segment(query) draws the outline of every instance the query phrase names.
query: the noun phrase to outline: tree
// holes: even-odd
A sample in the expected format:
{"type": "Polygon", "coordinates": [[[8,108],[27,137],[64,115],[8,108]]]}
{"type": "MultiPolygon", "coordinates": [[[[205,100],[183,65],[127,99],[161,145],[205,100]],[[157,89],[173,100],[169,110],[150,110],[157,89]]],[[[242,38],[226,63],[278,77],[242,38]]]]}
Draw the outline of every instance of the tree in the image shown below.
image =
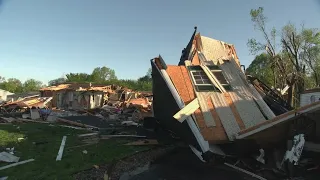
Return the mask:
{"type": "Polygon", "coordinates": [[[6,82],[5,80],[2,84],[1,82],[1,86],[0,88],[10,92],[16,93],[24,91],[23,90],[23,89],[21,81],[15,78],[9,78],[9,80],[8,78],[6,82]]]}
{"type": "Polygon", "coordinates": [[[93,82],[102,83],[108,80],[117,79],[116,74],[115,76],[115,72],[114,70],[109,68],[105,66],[101,67],[98,67],[94,69],[91,75],[91,78],[93,82]]]}
{"type": "Polygon", "coordinates": [[[66,75],[67,79],[66,81],[69,82],[76,82],[80,83],[91,82],[91,75],[84,73],[70,73],[66,75]]]}
{"type": "Polygon", "coordinates": [[[302,26],[299,30],[293,23],[289,23],[282,28],[282,32],[280,36],[280,41],[276,41],[277,33],[276,29],[274,28],[269,32],[267,31],[266,24],[267,19],[263,13],[264,9],[260,7],[257,9],[252,9],[250,12],[251,19],[254,24],[255,29],[261,32],[264,38],[264,42],[259,42],[255,39],[248,39],[248,46],[252,54],[265,50],[271,58],[270,59],[274,80],[273,82],[275,87],[282,89],[287,85],[289,86],[288,93],[288,101],[292,106],[294,103],[294,96],[297,101],[300,94],[304,89],[306,78],[309,78],[308,71],[311,71],[311,73],[315,79],[317,86],[319,83],[319,72],[317,67],[319,66],[319,55],[320,33],[314,29],[306,29],[302,26]],[[279,43],[281,48],[279,50],[275,44],[279,43]]]}
{"type": "Polygon", "coordinates": [[[311,73],[310,73],[314,80],[314,86],[319,87],[320,83],[320,76],[319,78],[320,72],[320,33],[318,29],[304,29],[302,33],[302,36],[304,40],[302,47],[303,51],[300,53],[300,57],[301,57],[308,67],[310,69],[311,73]]]}
{"type": "Polygon", "coordinates": [[[38,91],[43,85],[41,81],[38,81],[34,79],[29,79],[25,81],[23,85],[23,91],[26,92],[34,91],[38,91]]]}
{"type": "Polygon", "coordinates": [[[153,81],[152,80],[152,76],[151,75],[152,71],[151,68],[149,68],[145,76],[138,78],[138,81],[149,82],[153,81]]]}
{"type": "Polygon", "coordinates": [[[54,86],[59,84],[64,83],[68,80],[67,79],[63,77],[55,79],[49,81],[48,84],[50,86],[54,86]]]}
{"type": "Polygon", "coordinates": [[[272,64],[270,60],[270,56],[265,53],[263,53],[261,54],[256,56],[255,59],[254,59],[246,70],[246,73],[255,77],[259,79],[263,82],[269,86],[273,86],[274,85],[274,81],[272,68],[272,64]]]}
{"type": "Polygon", "coordinates": [[[1,76],[0,77],[0,83],[1,83],[5,82],[5,78],[1,76]]]}

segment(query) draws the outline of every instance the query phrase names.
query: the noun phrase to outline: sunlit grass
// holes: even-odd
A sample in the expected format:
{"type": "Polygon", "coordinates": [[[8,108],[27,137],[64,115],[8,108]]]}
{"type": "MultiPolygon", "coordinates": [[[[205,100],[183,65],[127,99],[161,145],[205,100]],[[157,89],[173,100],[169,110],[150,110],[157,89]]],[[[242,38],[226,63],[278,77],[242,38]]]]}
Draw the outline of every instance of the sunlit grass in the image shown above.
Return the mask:
{"type": "Polygon", "coordinates": [[[7,147],[7,145],[11,145],[15,144],[19,142],[18,139],[19,138],[23,138],[24,136],[23,134],[14,132],[9,132],[5,130],[0,130],[0,147],[7,147]]]}
{"type": "MultiPolygon", "coordinates": [[[[113,140],[113,139],[101,141],[100,143],[89,146],[71,148],[75,146],[81,145],[81,143],[78,139],[77,135],[87,132],[73,129],[64,128],[57,126],[50,126],[46,124],[26,123],[27,124],[7,125],[0,125],[0,147],[15,147],[15,154],[13,155],[20,157],[20,161],[26,160],[32,158],[36,161],[3,170],[0,172],[1,176],[9,176],[9,179],[72,179],[72,175],[77,172],[93,167],[93,165],[105,164],[112,161],[114,159],[118,159],[135,152],[145,149],[147,147],[136,147],[123,145],[126,141],[113,140]],[[56,157],[61,143],[62,138],[65,134],[67,137],[65,148],[61,161],[56,161],[56,157]],[[33,142],[46,142],[43,144],[35,145],[33,142]],[[20,143],[17,139],[23,137],[25,138],[20,143]],[[83,150],[87,150],[87,154],[82,153],[83,150]]],[[[0,162],[0,167],[9,164],[9,163],[0,162]]]]}

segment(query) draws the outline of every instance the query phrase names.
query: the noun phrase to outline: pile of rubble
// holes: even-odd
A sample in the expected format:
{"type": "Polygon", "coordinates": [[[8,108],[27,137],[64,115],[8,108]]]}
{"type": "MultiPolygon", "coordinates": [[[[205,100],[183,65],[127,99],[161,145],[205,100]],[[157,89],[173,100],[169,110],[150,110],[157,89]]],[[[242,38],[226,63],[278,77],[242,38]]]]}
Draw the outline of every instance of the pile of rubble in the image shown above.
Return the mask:
{"type": "Polygon", "coordinates": [[[39,94],[19,98],[13,101],[3,102],[0,106],[0,123],[25,122],[53,123],[57,122],[74,126],[86,127],[99,129],[119,125],[132,125],[136,126],[141,123],[144,118],[152,116],[151,108],[152,100],[152,93],[148,92],[135,92],[129,89],[115,86],[97,86],[89,84],[76,84],[64,84],[41,89],[39,94]],[[65,106],[67,100],[71,106],[65,106]],[[45,96],[52,95],[49,97],[40,97],[40,95],[45,96]],[[59,99],[63,99],[62,103],[59,99]],[[80,98],[80,106],[78,103],[80,98]]]}

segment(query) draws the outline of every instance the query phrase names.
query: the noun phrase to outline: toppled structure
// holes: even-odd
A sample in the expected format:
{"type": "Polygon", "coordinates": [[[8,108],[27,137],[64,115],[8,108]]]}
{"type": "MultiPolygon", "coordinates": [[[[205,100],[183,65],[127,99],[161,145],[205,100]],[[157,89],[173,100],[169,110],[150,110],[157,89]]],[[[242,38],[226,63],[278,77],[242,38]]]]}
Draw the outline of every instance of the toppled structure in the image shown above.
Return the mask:
{"type": "MultiPolygon", "coordinates": [[[[319,129],[312,125],[317,119],[315,113],[320,113],[320,102],[316,103],[293,110],[279,99],[275,99],[278,95],[270,95],[266,87],[261,88],[261,83],[253,84],[247,78],[242,70],[237,54],[233,45],[217,40],[202,36],[195,31],[188,45],[183,51],[181,58],[178,65],[167,65],[160,56],[151,60],[153,84],[153,105],[154,117],[162,127],[167,129],[171,132],[178,136],[190,145],[192,149],[201,159],[208,160],[207,154],[213,153],[223,155],[230,154],[224,150],[225,145],[236,144],[242,146],[242,151],[254,151],[263,148],[273,148],[282,143],[286,143],[286,139],[292,139],[297,132],[306,134],[306,141],[319,137],[314,135],[319,129]],[[303,129],[306,127],[295,124],[298,121],[312,126],[312,129],[303,129]]],[[[241,150],[233,149],[233,152],[241,150]]]]}
{"type": "Polygon", "coordinates": [[[71,83],[69,84],[61,84],[56,86],[52,86],[40,89],[41,95],[43,97],[51,96],[53,97],[51,105],[52,107],[56,107],[62,109],[92,109],[97,107],[101,107],[104,103],[105,97],[114,92],[114,86],[110,85],[109,86],[103,85],[93,85],[90,83],[71,83]]]}

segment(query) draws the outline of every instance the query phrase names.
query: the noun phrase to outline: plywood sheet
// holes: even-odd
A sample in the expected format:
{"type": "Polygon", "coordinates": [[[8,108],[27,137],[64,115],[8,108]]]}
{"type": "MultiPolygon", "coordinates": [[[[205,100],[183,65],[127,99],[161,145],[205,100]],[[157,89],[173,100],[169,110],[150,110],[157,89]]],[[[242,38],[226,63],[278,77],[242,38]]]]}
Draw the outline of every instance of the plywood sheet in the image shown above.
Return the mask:
{"type": "Polygon", "coordinates": [[[221,122],[229,139],[229,140],[233,140],[235,135],[240,131],[240,128],[234,116],[231,109],[226,101],[225,102],[224,95],[218,92],[212,92],[210,97],[211,97],[213,104],[217,113],[221,120],[221,122]]]}
{"type": "Polygon", "coordinates": [[[204,117],[204,121],[205,121],[207,127],[211,127],[216,126],[215,122],[212,116],[210,109],[209,110],[207,99],[209,98],[209,94],[204,92],[199,92],[201,93],[196,93],[199,101],[200,108],[204,117]]]}
{"type": "Polygon", "coordinates": [[[208,60],[213,61],[216,65],[218,61],[220,59],[222,59],[228,56],[228,53],[227,53],[223,44],[223,42],[216,40],[203,36],[201,36],[201,40],[203,49],[203,51],[202,51],[206,58],[208,60]]]}
{"type": "Polygon", "coordinates": [[[239,73],[237,69],[234,68],[233,64],[229,62],[226,62],[219,66],[221,68],[225,78],[229,82],[232,87],[232,91],[228,92],[246,128],[248,128],[265,121],[265,118],[261,112],[259,108],[253,99],[253,96],[249,89],[249,88],[248,84],[245,84],[241,78],[241,73],[239,73]]]}

